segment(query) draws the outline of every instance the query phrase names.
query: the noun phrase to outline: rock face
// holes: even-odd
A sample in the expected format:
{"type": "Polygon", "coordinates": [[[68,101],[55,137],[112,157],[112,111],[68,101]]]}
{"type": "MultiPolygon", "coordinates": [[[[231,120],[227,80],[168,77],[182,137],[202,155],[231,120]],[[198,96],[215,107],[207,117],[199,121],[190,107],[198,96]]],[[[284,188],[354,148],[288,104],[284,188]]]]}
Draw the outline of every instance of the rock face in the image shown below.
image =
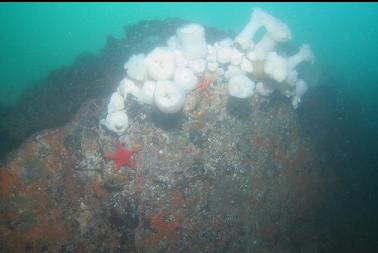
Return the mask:
{"type": "Polygon", "coordinates": [[[197,106],[180,114],[165,115],[146,105],[142,106],[132,101],[128,104],[130,124],[126,137],[120,138],[128,148],[133,147],[139,150],[134,159],[139,169],[122,168],[117,174],[113,161],[104,159],[105,154],[116,151],[118,137],[100,126],[99,121],[106,113],[107,99],[93,99],[84,104],[71,122],[60,128],[45,130],[32,136],[16,151],[9,155],[0,172],[0,232],[0,252],[7,252],[292,252],[294,239],[311,240],[304,230],[321,203],[324,178],[312,145],[301,129],[296,113],[286,101],[274,96],[270,101],[261,101],[254,97],[242,102],[228,99],[225,83],[217,82],[210,89],[210,93],[192,92],[197,106]]]}

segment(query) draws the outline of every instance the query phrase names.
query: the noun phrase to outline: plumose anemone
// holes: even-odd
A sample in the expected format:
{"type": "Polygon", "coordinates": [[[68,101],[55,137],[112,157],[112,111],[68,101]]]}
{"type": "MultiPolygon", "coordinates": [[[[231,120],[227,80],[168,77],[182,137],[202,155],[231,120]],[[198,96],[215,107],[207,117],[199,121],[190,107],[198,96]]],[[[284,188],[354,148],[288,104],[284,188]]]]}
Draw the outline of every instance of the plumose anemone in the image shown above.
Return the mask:
{"type": "Polygon", "coordinates": [[[206,76],[212,76],[216,79],[213,83],[219,86],[226,86],[229,96],[244,100],[258,95],[267,99],[276,91],[291,99],[292,107],[297,109],[303,96],[308,90],[308,85],[301,77],[297,67],[304,62],[314,63],[314,54],[308,44],[303,44],[296,54],[288,57],[275,50],[278,43],[286,43],[292,39],[292,34],[288,25],[259,8],[255,8],[251,14],[250,20],[241,32],[233,39],[228,37],[211,44],[206,43],[206,29],[199,23],[189,23],[178,28],[175,33],[166,41],[166,46],[155,47],[152,51],[132,55],[124,65],[127,74],[109,100],[107,116],[101,121],[108,129],[122,135],[126,130],[128,125],[127,110],[124,103],[131,97],[139,103],[153,105],[164,113],[170,114],[178,112],[184,107],[188,96],[192,101],[197,87],[203,90],[209,88],[201,85],[209,81],[203,81],[206,76]],[[264,32],[257,42],[255,37],[259,31],[264,32]]]}

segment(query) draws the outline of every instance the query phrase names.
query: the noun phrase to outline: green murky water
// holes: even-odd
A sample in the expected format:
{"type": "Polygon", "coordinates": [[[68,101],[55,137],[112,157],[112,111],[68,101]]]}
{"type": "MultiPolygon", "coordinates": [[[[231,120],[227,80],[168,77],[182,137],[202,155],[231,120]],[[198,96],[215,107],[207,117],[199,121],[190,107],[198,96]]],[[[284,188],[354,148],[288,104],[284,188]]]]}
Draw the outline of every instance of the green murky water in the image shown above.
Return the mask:
{"type": "Polygon", "coordinates": [[[287,23],[294,34],[294,42],[307,41],[313,49],[318,63],[322,64],[338,81],[341,87],[353,92],[367,103],[369,107],[374,105],[373,101],[378,89],[376,84],[378,47],[378,4],[374,3],[187,3],[96,3],[89,4],[80,3],[1,3],[0,8],[0,25],[1,29],[0,44],[0,103],[7,105],[17,102],[22,92],[42,78],[51,70],[64,65],[69,65],[79,53],[85,51],[98,52],[105,44],[107,35],[118,37],[123,35],[123,26],[147,19],[162,19],[168,17],[179,17],[222,29],[240,31],[249,19],[252,8],[258,6],[287,23]]]}

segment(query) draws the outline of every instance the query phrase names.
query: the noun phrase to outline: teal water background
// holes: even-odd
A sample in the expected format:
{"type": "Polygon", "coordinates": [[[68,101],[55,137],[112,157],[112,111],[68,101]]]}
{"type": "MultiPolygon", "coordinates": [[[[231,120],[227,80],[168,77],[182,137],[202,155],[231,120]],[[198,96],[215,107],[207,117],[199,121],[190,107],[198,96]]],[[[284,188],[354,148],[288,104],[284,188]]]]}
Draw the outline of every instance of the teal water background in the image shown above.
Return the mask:
{"type": "Polygon", "coordinates": [[[8,105],[16,103],[24,90],[38,82],[38,80],[46,76],[49,71],[72,63],[77,55],[84,51],[97,53],[104,46],[108,34],[118,38],[123,37],[123,26],[147,19],[161,19],[169,17],[177,17],[227,30],[240,31],[248,21],[253,7],[260,7],[288,24],[294,36],[293,41],[298,45],[304,42],[310,43],[316,57],[316,61],[330,73],[340,87],[353,94],[365,104],[366,110],[370,110],[376,106],[375,98],[378,93],[377,83],[378,77],[378,3],[372,3],[110,3],[0,3],[0,104],[8,105]]]}

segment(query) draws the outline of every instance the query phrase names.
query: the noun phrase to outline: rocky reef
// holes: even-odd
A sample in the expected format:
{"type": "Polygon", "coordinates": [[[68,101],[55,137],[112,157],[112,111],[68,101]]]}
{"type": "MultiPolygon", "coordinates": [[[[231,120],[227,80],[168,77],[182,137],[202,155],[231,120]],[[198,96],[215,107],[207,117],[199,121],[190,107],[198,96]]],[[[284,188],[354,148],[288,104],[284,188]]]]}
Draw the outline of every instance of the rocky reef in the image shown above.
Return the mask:
{"type": "Polygon", "coordinates": [[[83,53],[73,64],[54,71],[35,88],[27,92],[21,104],[11,108],[0,108],[0,252],[345,252],[378,252],[376,229],[378,225],[377,187],[378,169],[375,107],[354,91],[350,94],[344,87],[374,87],[374,78],[368,83],[345,83],[335,79],[335,66],[323,65],[320,44],[314,44],[318,57],[316,64],[296,66],[299,60],[313,62],[308,45],[300,47],[291,41],[287,27],[273,18],[256,11],[245,28],[237,36],[205,27],[208,53],[204,59],[203,31],[198,25],[184,26],[188,22],[180,20],[146,21],[125,29],[125,38],[119,39],[109,38],[106,47],[98,54],[83,53]],[[147,78],[142,80],[138,67],[144,53],[150,65],[170,50],[154,50],[165,45],[184,53],[192,60],[199,57],[200,61],[185,63],[195,77],[178,65],[174,75],[169,75],[172,64],[167,64],[165,77],[158,70],[160,65],[149,68],[147,78]],[[167,95],[159,91],[159,97],[151,102],[151,80],[163,78],[180,83],[186,92],[185,105],[164,99],[167,95]],[[119,128],[118,120],[126,117],[109,117],[121,109],[127,113],[129,122],[119,128]],[[130,85],[119,87],[121,79],[131,81],[142,90],[142,96],[130,85]],[[189,30],[200,36],[195,41],[185,35],[189,30]],[[263,27],[262,41],[252,35],[263,27]],[[243,73],[244,77],[231,78],[234,73],[243,73]],[[293,81],[298,77],[307,83],[293,81]]]}
{"type": "MultiPolygon", "coordinates": [[[[0,130],[1,138],[8,146],[16,149],[7,155],[0,167],[0,252],[228,252],[329,252],[330,241],[325,230],[314,230],[321,209],[324,203],[332,172],[323,153],[316,147],[329,148],[324,142],[318,143],[320,135],[327,137],[320,123],[327,111],[322,95],[304,97],[301,106],[295,111],[291,101],[277,92],[264,96],[253,96],[248,99],[230,96],[226,79],[204,74],[198,86],[188,93],[182,110],[168,114],[153,105],[129,98],[125,102],[130,123],[125,134],[120,136],[99,122],[109,113],[109,97],[124,76],[123,64],[131,55],[146,52],[166,42],[170,35],[186,22],[175,18],[162,21],[146,21],[125,29],[125,38],[120,40],[109,38],[106,46],[99,55],[82,54],[73,65],[55,71],[37,88],[27,92],[21,104],[4,112],[0,130]],[[124,166],[119,170],[109,154],[115,154],[120,141],[125,145],[125,149],[137,151],[131,158],[137,168],[124,166]]],[[[206,27],[206,40],[213,43],[225,37],[225,33],[206,27]]]]}
{"type": "MultiPolygon", "coordinates": [[[[10,155],[0,171],[1,199],[0,227],[1,233],[0,252],[219,252],[290,252],[299,245],[292,245],[295,240],[314,240],[312,232],[306,229],[322,203],[326,172],[318,160],[313,146],[301,127],[296,112],[284,98],[278,96],[268,101],[251,100],[247,103],[243,103],[245,114],[236,113],[233,109],[235,101],[229,100],[225,86],[220,84],[210,87],[211,96],[195,91],[191,109],[169,119],[154,108],[131,101],[129,115],[133,122],[123,140],[127,148],[133,147],[139,151],[134,156],[137,170],[124,167],[116,173],[114,162],[105,158],[106,153],[115,152],[118,136],[100,125],[99,121],[107,112],[107,99],[91,99],[85,103],[69,123],[62,127],[43,131],[33,135],[15,152],[10,155]]],[[[320,250],[318,242],[310,247],[320,250]]]]}

